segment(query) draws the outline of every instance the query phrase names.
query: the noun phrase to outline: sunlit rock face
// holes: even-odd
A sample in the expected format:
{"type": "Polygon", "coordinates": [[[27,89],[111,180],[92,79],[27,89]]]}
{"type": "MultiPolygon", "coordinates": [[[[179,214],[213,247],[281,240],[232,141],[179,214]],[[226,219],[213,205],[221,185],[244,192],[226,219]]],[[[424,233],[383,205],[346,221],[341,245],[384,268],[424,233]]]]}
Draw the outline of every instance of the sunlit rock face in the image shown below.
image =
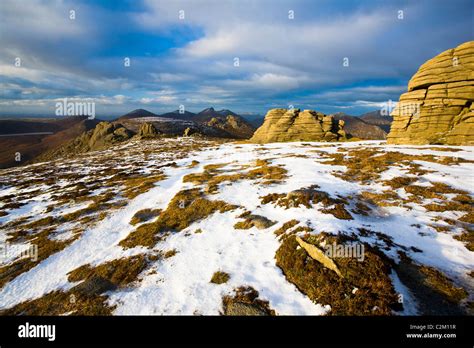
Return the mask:
{"type": "Polygon", "coordinates": [[[331,116],[327,116],[322,113],[311,110],[300,111],[299,109],[270,109],[267,113],[263,124],[254,134],[250,141],[261,143],[274,142],[303,141],[339,141],[346,140],[346,135],[343,129],[344,121],[337,121],[331,116]]]}
{"type": "Polygon", "coordinates": [[[400,100],[396,108],[392,111],[393,121],[388,138],[388,143],[397,144],[437,144],[460,145],[474,145],[474,41],[470,41],[448,50],[429,60],[423,64],[409,82],[408,87],[408,92],[401,95],[400,100]]]}

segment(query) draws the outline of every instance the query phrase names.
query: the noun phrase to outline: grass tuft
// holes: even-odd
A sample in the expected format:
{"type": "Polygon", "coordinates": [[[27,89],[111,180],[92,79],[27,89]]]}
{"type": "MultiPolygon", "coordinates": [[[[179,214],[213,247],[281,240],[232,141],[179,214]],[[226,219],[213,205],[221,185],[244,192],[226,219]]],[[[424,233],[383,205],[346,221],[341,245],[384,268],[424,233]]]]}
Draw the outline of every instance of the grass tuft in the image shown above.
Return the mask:
{"type": "Polygon", "coordinates": [[[217,284],[221,284],[225,283],[230,279],[230,275],[228,273],[220,271],[218,271],[214,273],[210,281],[212,283],[217,284]]]}

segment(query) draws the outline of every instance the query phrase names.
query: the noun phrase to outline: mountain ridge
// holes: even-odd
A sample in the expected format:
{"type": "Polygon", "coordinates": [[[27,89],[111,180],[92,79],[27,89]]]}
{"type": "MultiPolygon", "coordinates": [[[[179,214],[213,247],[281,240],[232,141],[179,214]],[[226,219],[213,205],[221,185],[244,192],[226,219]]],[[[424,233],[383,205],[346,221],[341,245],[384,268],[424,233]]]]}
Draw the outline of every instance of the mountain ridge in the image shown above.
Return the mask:
{"type": "Polygon", "coordinates": [[[354,116],[350,115],[340,112],[333,115],[336,120],[342,120],[345,122],[344,126],[344,130],[351,136],[357,138],[367,140],[382,140],[386,139],[387,132],[378,125],[368,122],[362,118],[366,114],[359,116],[354,116]]]}

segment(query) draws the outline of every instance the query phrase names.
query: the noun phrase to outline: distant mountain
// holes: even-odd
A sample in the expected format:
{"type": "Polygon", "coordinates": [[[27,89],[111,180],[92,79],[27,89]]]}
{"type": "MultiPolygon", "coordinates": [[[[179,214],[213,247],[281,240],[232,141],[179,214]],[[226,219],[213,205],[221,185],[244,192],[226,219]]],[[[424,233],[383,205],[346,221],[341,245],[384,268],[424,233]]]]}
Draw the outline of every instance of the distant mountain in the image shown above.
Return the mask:
{"type": "Polygon", "coordinates": [[[160,117],[168,118],[172,118],[184,120],[193,120],[196,115],[197,114],[187,111],[185,111],[181,113],[179,110],[174,110],[176,111],[165,113],[166,114],[161,114],[160,117]]]}
{"type": "Polygon", "coordinates": [[[368,113],[366,113],[360,116],[360,119],[367,123],[379,126],[381,128],[387,133],[390,131],[390,127],[392,122],[392,117],[390,116],[384,116],[382,115],[380,110],[376,110],[368,113]]]}
{"type": "Polygon", "coordinates": [[[137,133],[143,122],[148,122],[152,124],[159,133],[170,135],[183,135],[188,127],[192,133],[213,137],[240,139],[247,139],[251,137],[255,128],[240,116],[230,114],[226,116],[222,116],[211,112],[206,115],[201,114],[201,116],[188,112],[181,114],[177,111],[153,117],[140,117],[125,119],[120,119],[116,121],[132,131],[137,133]]]}
{"type": "Polygon", "coordinates": [[[342,113],[337,113],[333,115],[336,120],[342,120],[345,122],[344,127],[345,132],[356,138],[371,140],[381,140],[386,139],[387,132],[377,125],[368,123],[358,117],[349,115],[342,113]]]}
{"type": "Polygon", "coordinates": [[[239,115],[227,109],[223,109],[218,111],[216,110],[212,107],[205,109],[195,115],[194,119],[195,121],[200,122],[206,122],[213,118],[214,117],[225,117],[230,115],[232,116],[236,116],[240,117],[239,115]]]}
{"type": "Polygon", "coordinates": [[[228,109],[224,109],[217,111],[212,107],[204,109],[193,117],[193,121],[215,128],[220,129],[228,133],[233,137],[241,139],[245,139],[250,138],[255,130],[255,127],[248,122],[242,117],[228,109]]]}
{"type": "Polygon", "coordinates": [[[261,126],[263,124],[265,116],[264,115],[256,114],[245,114],[240,116],[243,118],[255,128],[257,128],[261,126]]]}
{"type": "Polygon", "coordinates": [[[164,135],[180,136],[184,134],[198,134],[209,137],[239,139],[249,139],[256,128],[232,111],[225,109],[217,111],[211,107],[197,114],[187,111],[181,113],[177,110],[160,115],[156,114],[144,109],[137,109],[123,115],[111,122],[103,123],[96,128],[100,121],[96,119],[90,120],[86,117],[42,118],[24,118],[0,119],[0,169],[39,160],[46,160],[94,150],[103,149],[115,143],[127,140],[134,134],[139,132],[144,123],[149,123],[148,127],[154,127],[157,132],[164,135]],[[21,161],[16,161],[16,153],[20,153],[21,161]]]}
{"type": "Polygon", "coordinates": [[[159,117],[175,119],[184,120],[194,121],[200,123],[207,123],[213,118],[225,119],[228,116],[242,117],[228,109],[216,110],[212,107],[203,110],[197,114],[192,112],[187,111],[181,112],[177,110],[158,115],[147,110],[143,109],[137,109],[119,117],[116,121],[120,121],[138,118],[149,117],[159,117]]]}
{"type": "Polygon", "coordinates": [[[118,120],[131,119],[135,118],[148,117],[154,117],[159,116],[147,110],[143,109],[137,109],[119,117],[118,120]]]}
{"type": "Polygon", "coordinates": [[[222,110],[217,111],[218,114],[222,116],[229,116],[227,115],[236,116],[241,116],[235,113],[230,110],[226,109],[222,109],[222,110]]]}
{"type": "Polygon", "coordinates": [[[86,117],[81,117],[76,117],[53,118],[33,119],[18,119],[0,120],[1,137],[0,138],[0,168],[4,168],[24,164],[35,159],[43,153],[59,148],[83,133],[93,129],[100,121],[95,119],[90,120],[86,117]],[[15,160],[15,153],[20,153],[20,162],[15,160]],[[29,135],[20,135],[18,134],[33,133],[29,135]],[[41,134],[43,132],[52,134],[41,134]]]}

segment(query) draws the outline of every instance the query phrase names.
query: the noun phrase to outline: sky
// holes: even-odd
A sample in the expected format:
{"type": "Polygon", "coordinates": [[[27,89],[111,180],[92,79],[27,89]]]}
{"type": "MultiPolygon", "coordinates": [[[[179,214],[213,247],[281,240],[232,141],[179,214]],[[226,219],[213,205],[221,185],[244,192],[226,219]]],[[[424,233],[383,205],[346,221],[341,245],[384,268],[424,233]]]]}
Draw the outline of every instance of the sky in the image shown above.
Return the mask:
{"type": "Polygon", "coordinates": [[[294,106],[303,109],[312,109],[328,113],[342,112],[353,115],[379,109],[390,100],[397,101],[400,94],[406,91],[408,81],[422,63],[440,53],[467,41],[474,40],[474,2],[470,0],[372,1],[330,0],[188,0],[81,1],[77,0],[0,0],[0,115],[54,115],[56,103],[64,97],[71,101],[94,102],[98,116],[120,115],[140,107],[158,113],[176,110],[182,104],[187,111],[196,112],[208,107],[231,110],[243,114],[264,114],[271,108],[294,106]]]}

